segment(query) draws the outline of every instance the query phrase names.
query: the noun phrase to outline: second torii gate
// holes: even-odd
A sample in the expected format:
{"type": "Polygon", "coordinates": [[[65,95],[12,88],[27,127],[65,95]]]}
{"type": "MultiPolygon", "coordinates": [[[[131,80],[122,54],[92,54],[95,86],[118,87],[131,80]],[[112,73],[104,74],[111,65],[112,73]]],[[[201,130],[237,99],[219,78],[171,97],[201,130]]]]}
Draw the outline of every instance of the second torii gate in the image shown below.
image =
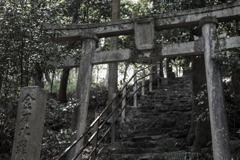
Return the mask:
{"type": "MultiPolygon", "coordinates": [[[[85,132],[86,125],[86,116],[88,111],[89,97],[92,70],[92,66],[96,64],[134,60],[149,59],[156,57],[163,57],[204,54],[206,71],[208,95],[210,116],[214,160],[230,160],[231,157],[229,149],[229,139],[227,122],[225,110],[221,76],[220,74],[219,65],[212,59],[215,55],[216,50],[229,49],[237,47],[240,47],[240,37],[235,37],[227,38],[226,35],[217,35],[216,30],[217,23],[224,21],[240,20],[240,0],[236,1],[236,2],[229,4],[216,5],[216,6],[178,12],[168,14],[154,15],[153,17],[143,18],[136,18],[98,24],[76,25],[66,26],[63,28],[54,27],[55,31],[61,30],[66,34],[61,37],[56,38],[56,41],[82,40],[82,49],[83,55],[80,61],[80,65],[72,63],[73,62],[70,58],[63,62],[65,66],[72,67],[80,66],[78,79],[77,92],[77,96],[80,101],[80,107],[75,112],[77,119],[76,125],[77,132],[75,135],[75,139],[85,132]],[[154,40],[154,30],[160,30],[195,26],[198,25],[202,28],[202,37],[197,40],[189,42],[165,45],[166,46],[156,46],[154,40]],[[107,52],[95,51],[98,38],[121,35],[131,34],[135,33],[135,41],[138,52],[128,49],[121,49],[112,52],[108,51],[107,52]]],[[[74,155],[80,147],[83,143],[79,143],[70,154],[74,155]]]]}

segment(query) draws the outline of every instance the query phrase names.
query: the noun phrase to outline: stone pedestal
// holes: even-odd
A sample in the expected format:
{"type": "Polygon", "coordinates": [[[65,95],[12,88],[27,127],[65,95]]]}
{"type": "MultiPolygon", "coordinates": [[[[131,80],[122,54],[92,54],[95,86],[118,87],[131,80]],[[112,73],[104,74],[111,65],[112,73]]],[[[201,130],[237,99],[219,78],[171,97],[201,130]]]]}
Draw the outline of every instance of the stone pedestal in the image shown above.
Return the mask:
{"type": "Polygon", "coordinates": [[[203,37],[205,42],[204,47],[205,52],[204,53],[206,73],[207,85],[208,94],[209,108],[210,115],[211,131],[212,136],[213,154],[215,160],[229,160],[231,159],[229,143],[228,127],[225,108],[224,104],[224,100],[222,84],[222,78],[220,72],[220,65],[213,61],[213,57],[216,55],[215,50],[217,49],[218,41],[216,31],[217,19],[210,17],[205,17],[200,22],[200,26],[202,26],[202,31],[203,37]]]}
{"type": "Polygon", "coordinates": [[[34,86],[30,87],[25,87],[21,89],[20,97],[18,107],[17,119],[16,124],[14,138],[11,160],[40,160],[40,156],[42,143],[43,130],[45,115],[47,97],[47,93],[44,90],[37,86],[34,86]]]}

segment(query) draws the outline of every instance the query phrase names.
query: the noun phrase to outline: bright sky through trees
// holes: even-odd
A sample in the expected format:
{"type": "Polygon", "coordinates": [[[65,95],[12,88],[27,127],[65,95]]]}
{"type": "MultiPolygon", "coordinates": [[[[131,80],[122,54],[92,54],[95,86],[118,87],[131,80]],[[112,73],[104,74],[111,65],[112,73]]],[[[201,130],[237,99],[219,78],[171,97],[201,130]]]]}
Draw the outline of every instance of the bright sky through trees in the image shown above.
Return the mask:
{"type": "Polygon", "coordinates": [[[133,3],[137,3],[139,0],[132,0],[133,3]]]}

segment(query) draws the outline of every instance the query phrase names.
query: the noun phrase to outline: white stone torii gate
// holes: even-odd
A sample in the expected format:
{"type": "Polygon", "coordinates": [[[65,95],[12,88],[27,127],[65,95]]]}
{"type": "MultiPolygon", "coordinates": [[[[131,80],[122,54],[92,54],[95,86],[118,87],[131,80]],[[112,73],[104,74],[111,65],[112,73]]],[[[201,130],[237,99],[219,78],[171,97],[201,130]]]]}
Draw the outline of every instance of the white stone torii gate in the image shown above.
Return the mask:
{"type": "MultiPolygon", "coordinates": [[[[236,20],[240,20],[240,0],[236,1],[236,2],[229,4],[216,5],[216,6],[178,12],[174,13],[157,15],[146,18],[136,18],[98,24],[78,25],[65,26],[64,28],[54,27],[55,33],[60,30],[66,34],[55,39],[58,42],[62,41],[81,40],[81,38],[83,43],[82,47],[83,57],[80,61],[79,77],[78,82],[77,92],[80,103],[80,107],[76,113],[78,119],[76,124],[77,128],[77,134],[75,134],[75,138],[79,137],[85,130],[86,126],[86,117],[88,109],[89,97],[92,69],[92,65],[96,64],[120,61],[135,60],[159,57],[177,56],[184,55],[204,54],[206,71],[208,95],[210,116],[214,160],[230,160],[229,142],[228,129],[223,97],[222,84],[219,67],[212,59],[215,55],[215,50],[228,49],[240,47],[240,37],[225,38],[227,37],[222,35],[217,36],[216,31],[216,26],[218,22],[236,20]],[[181,43],[162,46],[155,46],[154,39],[154,30],[160,30],[195,26],[199,24],[202,28],[202,37],[198,40],[190,42],[181,43]],[[135,39],[136,47],[140,52],[135,53],[129,49],[122,49],[112,52],[99,52],[95,51],[96,47],[97,38],[121,35],[131,34],[135,33],[135,39]]],[[[74,64],[71,59],[68,59],[63,62],[68,67],[74,67],[79,66],[79,64],[74,64]]],[[[72,154],[77,153],[77,149],[82,145],[82,141],[72,152],[72,154]]],[[[53,27],[48,27],[52,29],[53,27]]]]}

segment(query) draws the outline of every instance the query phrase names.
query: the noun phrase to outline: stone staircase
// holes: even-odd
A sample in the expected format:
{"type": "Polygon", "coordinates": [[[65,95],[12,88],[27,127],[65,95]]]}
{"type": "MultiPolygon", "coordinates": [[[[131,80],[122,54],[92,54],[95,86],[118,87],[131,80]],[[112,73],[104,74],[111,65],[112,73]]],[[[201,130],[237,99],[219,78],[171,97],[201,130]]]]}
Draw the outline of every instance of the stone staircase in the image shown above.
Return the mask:
{"type": "Polygon", "coordinates": [[[168,85],[163,85],[159,88],[155,88],[152,92],[148,92],[146,95],[138,97],[138,107],[128,106],[126,109],[126,117],[124,121],[119,124],[117,132],[117,141],[109,146],[106,153],[108,154],[108,160],[178,160],[183,159],[185,153],[185,137],[187,136],[190,125],[191,113],[191,83],[190,78],[183,77],[181,78],[176,78],[168,85]]]}

